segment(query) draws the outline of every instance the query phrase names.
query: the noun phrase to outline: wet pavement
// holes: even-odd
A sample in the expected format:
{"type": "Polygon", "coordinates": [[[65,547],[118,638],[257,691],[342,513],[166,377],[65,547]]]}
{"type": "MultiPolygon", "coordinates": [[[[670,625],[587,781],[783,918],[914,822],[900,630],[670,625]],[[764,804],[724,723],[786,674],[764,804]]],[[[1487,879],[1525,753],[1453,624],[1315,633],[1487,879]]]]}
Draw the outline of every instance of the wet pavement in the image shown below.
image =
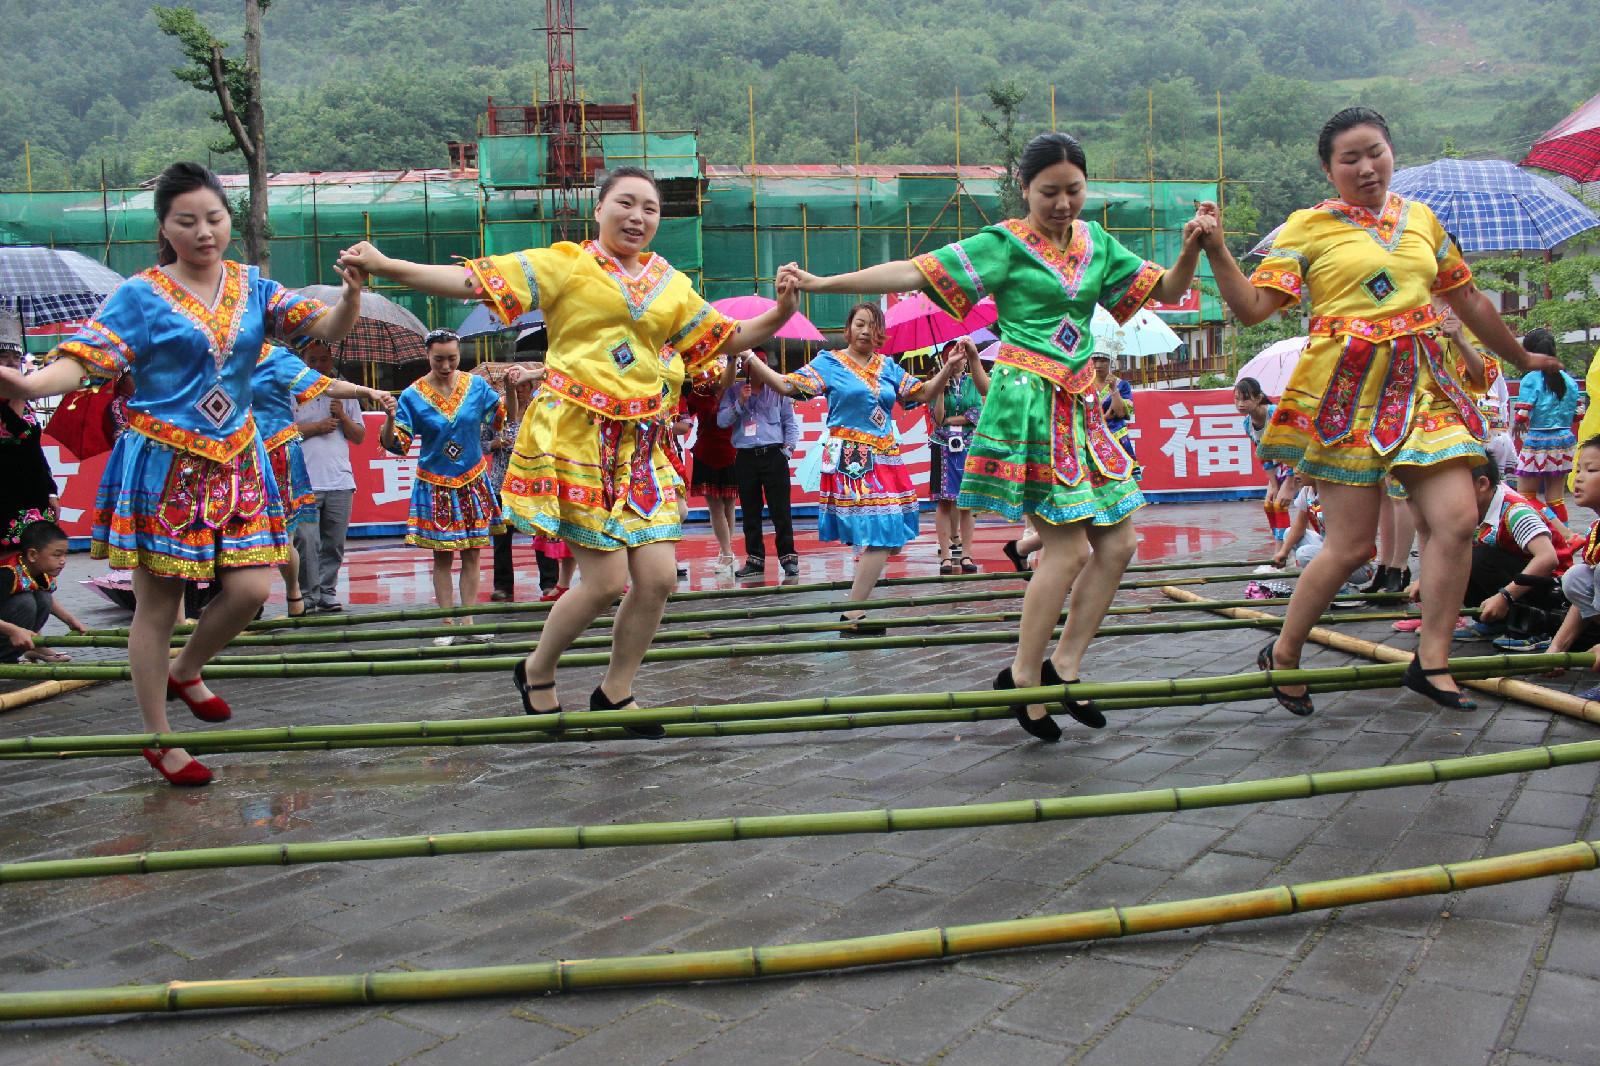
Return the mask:
{"type": "MultiPolygon", "coordinates": [[[[263,1010],[0,1025],[0,1063],[564,1064],[568,1063],[1049,1064],[1369,1063],[1378,1066],[1600,1063],[1600,871],[1461,893],[1133,938],[816,977],[356,1009],[263,1010]]],[[[0,991],[227,978],[433,969],[818,940],[1206,895],[1559,845],[1590,837],[1599,767],[1586,767],[1254,806],[1000,828],[201,871],[0,886],[0,991]]],[[[212,756],[217,783],[196,792],[167,787],[141,759],[0,763],[0,859],[11,861],[180,848],[508,828],[941,805],[1204,784],[1489,752],[1600,736],[1595,726],[1480,695],[1476,712],[1446,712],[1400,689],[1318,696],[1316,716],[1299,720],[1264,702],[1122,711],[1099,733],[1066,722],[1064,743],[1040,746],[1008,721],[761,737],[212,756]]],[[[987,687],[1010,655],[999,646],[815,654],[646,665],[637,692],[650,703],[673,704],[987,687]]],[[[471,717],[515,712],[509,677],[461,676],[216,682],[241,727],[471,717]]],[[[1086,681],[1216,675],[1252,670],[1258,631],[1103,638],[1089,652],[1086,681]]],[[[1141,562],[1262,557],[1271,552],[1258,503],[1153,506],[1140,514],[1141,562]]],[[[0,736],[126,732],[138,728],[128,685],[100,685],[0,716],[0,736]]],[[[343,595],[353,614],[369,606],[427,603],[427,564],[401,545],[353,544],[343,595]]],[[[803,581],[848,579],[850,556],[802,536],[803,581]]],[[[710,566],[716,547],[702,531],[685,542],[693,589],[733,584],[710,566]]],[[[128,616],[72,584],[67,601],[90,626],[124,625],[128,616]]],[[[977,554],[987,569],[1005,569],[1002,527],[981,527],[977,554]]],[[[932,536],[924,535],[890,574],[933,573],[932,536]]],[[[599,670],[565,672],[563,701],[580,707],[599,670]]],[[[1350,632],[1410,649],[1415,638],[1354,620],[1350,632]]],[[[1345,665],[1348,655],[1315,648],[1307,665],[1345,665]]],[[[1567,690],[1593,683],[1583,674],[1543,682],[1567,690]]],[[[69,582],[101,566],[74,555],[69,582]]],[[[1152,590],[1121,594],[1120,603],[1161,601],[1152,590]]],[[[1230,599],[1239,584],[1200,589],[1230,599]]],[[[806,592],[788,603],[841,598],[806,592]]]]}

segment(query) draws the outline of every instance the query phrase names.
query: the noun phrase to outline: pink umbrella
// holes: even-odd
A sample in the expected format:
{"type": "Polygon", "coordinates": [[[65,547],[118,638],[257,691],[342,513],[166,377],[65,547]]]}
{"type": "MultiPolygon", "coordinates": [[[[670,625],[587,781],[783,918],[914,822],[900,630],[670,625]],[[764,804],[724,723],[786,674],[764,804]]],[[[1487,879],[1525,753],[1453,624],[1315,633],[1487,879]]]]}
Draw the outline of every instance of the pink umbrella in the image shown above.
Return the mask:
{"type": "MultiPolygon", "coordinates": [[[[776,301],[753,294],[747,296],[723,298],[712,302],[712,306],[732,318],[741,319],[753,318],[775,307],[776,301]]],[[[781,338],[820,342],[825,341],[823,334],[803,315],[797,312],[774,335],[781,338]]]]}
{"type": "Polygon", "coordinates": [[[880,350],[887,354],[896,354],[937,345],[969,334],[995,322],[998,316],[992,297],[985,297],[963,320],[958,321],[940,309],[925,295],[919,292],[898,300],[886,313],[887,338],[880,350]]]}

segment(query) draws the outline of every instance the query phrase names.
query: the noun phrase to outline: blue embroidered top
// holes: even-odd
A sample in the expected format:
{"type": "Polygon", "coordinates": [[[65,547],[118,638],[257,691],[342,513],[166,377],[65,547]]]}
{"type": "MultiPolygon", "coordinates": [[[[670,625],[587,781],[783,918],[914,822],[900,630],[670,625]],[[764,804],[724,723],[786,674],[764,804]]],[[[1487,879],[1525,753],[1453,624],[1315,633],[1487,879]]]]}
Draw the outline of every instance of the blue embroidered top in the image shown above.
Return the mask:
{"type": "Polygon", "coordinates": [[[450,395],[440,395],[424,376],[401,393],[393,428],[399,455],[409,450],[413,437],[421,437],[421,453],[416,475],[422,481],[448,488],[459,488],[486,470],[488,463],[483,451],[480,427],[486,425],[496,433],[505,420],[503,400],[486,378],[459,372],[450,395]]]}
{"type": "Polygon", "coordinates": [[[113,379],[131,369],[136,391],[128,403],[129,429],[168,446],[219,461],[231,460],[253,441],[257,431],[251,416],[251,377],[266,340],[289,340],[328,311],[327,306],[259,275],[256,268],[225,260],[215,306],[210,307],[160,269],[146,270],[127,280],[105,302],[95,316],[55,352],[79,360],[93,376],[113,379]]]}
{"type": "Polygon", "coordinates": [[[307,366],[297,355],[285,348],[276,346],[264,351],[257,363],[251,378],[254,414],[265,449],[270,451],[299,436],[300,431],[294,419],[291,403],[303,405],[326,391],[334,381],[307,366]]]}
{"type": "Polygon", "coordinates": [[[1514,417],[1517,422],[1525,422],[1530,430],[1554,430],[1571,432],[1581,397],[1576,381],[1566,371],[1560,371],[1566,387],[1563,397],[1546,387],[1543,371],[1533,371],[1522,377],[1514,404],[1514,417]]]}
{"type": "Polygon", "coordinates": [[[824,394],[827,398],[829,431],[833,439],[852,440],[868,444],[876,454],[899,455],[891,415],[896,400],[907,410],[920,405],[923,381],[880,353],[876,353],[865,367],[848,355],[825,350],[818,353],[806,366],[787,376],[808,398],[824,394]]]}

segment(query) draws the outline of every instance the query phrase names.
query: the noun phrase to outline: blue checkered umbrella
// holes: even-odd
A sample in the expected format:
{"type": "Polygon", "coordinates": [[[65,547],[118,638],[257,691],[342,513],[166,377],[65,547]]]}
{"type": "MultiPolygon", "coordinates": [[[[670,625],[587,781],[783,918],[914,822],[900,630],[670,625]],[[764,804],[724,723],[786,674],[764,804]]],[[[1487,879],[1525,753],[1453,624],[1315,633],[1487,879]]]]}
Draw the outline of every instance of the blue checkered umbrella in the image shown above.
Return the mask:
{"type": "Polygon", "coordinates": [[[462,321],[455,331],[463,339],[490,335],[501,332],[513,330],[519,331],[541,328],[545,322],[543,312],[539,310],[530,311],[520,316],[509,326],[503,325],[498,317],[491,312],[487,306],[479,304],[462,321]]]}
{"type": "Polygon", "coordinates": [[[0,250],[0,308],[20,316],[26,326],[36,326],[81,319],[92,315],[107,296],[123,283],[123,277],[95,260],[73,251],[30,246],[2,246],[0,250]]]}
{"type": "Polygon", "coordinates": [[[1600,217],[1559,186],[1505,160],[1442,159],[1429,164],[1395,172],[1390,190],[1429,205],[1447,231],[1455,235],[1464,252],[1549,249],[1600,224],[1600,217]]]}

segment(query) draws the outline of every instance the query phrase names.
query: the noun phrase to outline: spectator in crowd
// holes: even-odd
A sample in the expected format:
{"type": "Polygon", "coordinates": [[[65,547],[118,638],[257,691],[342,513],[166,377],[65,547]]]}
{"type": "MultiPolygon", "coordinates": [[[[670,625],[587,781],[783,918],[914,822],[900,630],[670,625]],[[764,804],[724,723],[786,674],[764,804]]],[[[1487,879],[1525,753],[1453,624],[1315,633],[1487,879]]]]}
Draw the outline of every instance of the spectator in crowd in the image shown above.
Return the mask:
{"type": "MultiPolygon", "coordinates": [[[[759,578],[765,573],[766,550],[763,529],[763,496],[774,527],[775,547],[784,576],[798,576],[799,570],[790,511],[791,489],[789,462],[800,440],[792,399],[742,372],[737,386],[725,389],[716,418],[719,426],[731,429],[731,441],[735,450],[734,470],[742,513],[746,562],[734,575],[740,579],[759,578]]],[[[770,367],[766,350],[757,347],[751,355],[770,367]]],[[[743,364],[743,354],[735,359],[743,364]]]]}
{"type": "MultiPolygon", "coordinates": [[[[349,446],[362,444],[367,434],[358,400],[337,400],[321,395],[294,407],[294,418],[302,436],[302,450],[315,500],[315,515],[295,526],[294,533],[300,561],[300,586],[307,613],[341,611],[337,588],[356,487],[349,446]]],[[[313,341],[302,351],[302,359],[312,369],[328,377],[340,378],[330,349],[324,343],[313,341]]]]}

